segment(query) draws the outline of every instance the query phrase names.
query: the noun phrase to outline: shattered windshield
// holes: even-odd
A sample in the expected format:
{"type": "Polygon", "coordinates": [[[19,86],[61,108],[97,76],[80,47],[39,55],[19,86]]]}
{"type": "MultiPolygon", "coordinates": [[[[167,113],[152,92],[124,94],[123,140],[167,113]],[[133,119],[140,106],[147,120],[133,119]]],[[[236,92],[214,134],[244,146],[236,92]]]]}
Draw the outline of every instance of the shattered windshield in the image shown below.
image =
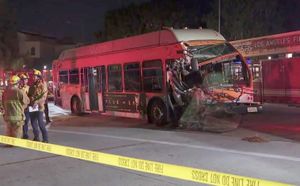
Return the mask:
{"type": "Polygon", "coordinates": [[[200,71],[202,75],[203,79],[203,84],[208,87],[213,86],[234,86],[242,84],[245,85],[249,85],[250,74],[247,69],[246,63],[243,62],[243,58],[238,54],[236,49],[228,43],[217,44],[200,46],[194,46],[189,48],[191,53],[193,54],[193,58],[196,58],[200,66],[200,71]]]}
{"type": "Polygon", "coordinates": [[[209,87],[212,86],[231,86],[241,84],[247,84],[248,86],[249,80],[249,74],[246,68],[245,64],[238,60],[234,59],[225,59],[227,60],[215,63],[211,63],[204,65],[200,67],[200,71],[204,78],[203,80],[203,84],[209,87]]]}
{"type": "Polygon", "coordinates": [[[220,56],[236,52],[237,51],[233,46],[228,43],[223,43],[219,44],[205,45],[197,46],[193,46],[189,47],[189,51],[192,53],[193,57],[198,59],[198,62],[202,62],[208,60],[219,57],[220,56]]]}

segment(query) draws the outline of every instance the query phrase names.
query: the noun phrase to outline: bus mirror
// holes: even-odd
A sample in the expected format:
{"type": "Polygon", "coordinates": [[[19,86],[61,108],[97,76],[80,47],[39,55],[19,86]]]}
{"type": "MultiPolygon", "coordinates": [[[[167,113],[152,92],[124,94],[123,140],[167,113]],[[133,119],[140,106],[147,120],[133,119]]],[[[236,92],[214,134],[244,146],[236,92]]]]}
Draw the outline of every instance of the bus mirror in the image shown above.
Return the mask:
{"type": "Polygon", "coordinates": [[[199,70],[198,61],[197,59],[193,58],[192,57],[191,63],[192,71],[198,71],[199,70]]]}

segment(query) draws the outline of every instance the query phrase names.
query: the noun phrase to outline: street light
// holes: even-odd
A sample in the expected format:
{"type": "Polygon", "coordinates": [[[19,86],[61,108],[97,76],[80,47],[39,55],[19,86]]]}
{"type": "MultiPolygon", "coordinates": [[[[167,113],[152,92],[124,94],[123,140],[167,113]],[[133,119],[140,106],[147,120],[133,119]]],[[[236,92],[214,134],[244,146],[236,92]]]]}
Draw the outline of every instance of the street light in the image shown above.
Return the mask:
{"type": "Polygon", "coordinates": [[[47,65],[44,65],[43,69],[46,70],[47,69],[47,65]]]}

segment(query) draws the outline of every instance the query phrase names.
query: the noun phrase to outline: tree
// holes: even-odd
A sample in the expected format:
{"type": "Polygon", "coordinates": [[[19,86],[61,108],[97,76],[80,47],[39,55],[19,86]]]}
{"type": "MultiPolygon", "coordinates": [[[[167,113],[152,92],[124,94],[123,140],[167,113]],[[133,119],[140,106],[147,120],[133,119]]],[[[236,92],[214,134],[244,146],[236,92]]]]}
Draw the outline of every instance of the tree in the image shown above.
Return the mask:
{"type": "Polygon", "coordinates": [[[127,7],[107,12],[105,18],[105,30],[102,32],[100,31],[95,34],[101,40],[110,40],[118,38],[126,37],[130,36],[159,30],[163,27],[184,28],[182,27],[197,28],[204,25],[200,18],[206,12],[207,8],[207,3],[203,0],[163,0],[165,1],[157,0],[152,0],[152,1],[144,3],[138,5],[132,4],[127,7]]]}
{"type": "MultiPolygon", "coordinates": [[[[221,0],[221,33],[229,40],[234,40],[252,37],[272,34],[282,32],[284,31],[284,13],[282,7],[282,1],[276,0],[268,1],[270,0],[262,0],[258,1],[254,0],[221,0]]],[[[211,5],[212,11],[201,19],[206,23],[208,27],[217,30],[218,28],[218,8],[219,0],[214,0],[211,5]]]]}
{"type": "Polygon", "coordinates": [[[16,20],[13,12],[9,7],[7,1],[8,0],[0,0],[0,66],[3,68],[10,68],[12,63],[13,63],[18,56],[18,44],[16,26],[16,20]]]}

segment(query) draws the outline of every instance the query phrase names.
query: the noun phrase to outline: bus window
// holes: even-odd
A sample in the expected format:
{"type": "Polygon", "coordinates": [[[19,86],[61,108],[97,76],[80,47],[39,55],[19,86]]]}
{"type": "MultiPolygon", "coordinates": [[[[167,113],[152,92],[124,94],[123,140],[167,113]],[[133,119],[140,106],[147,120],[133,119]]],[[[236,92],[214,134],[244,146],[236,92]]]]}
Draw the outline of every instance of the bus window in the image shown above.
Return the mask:
{"type": "Polygon", "coordinates": [[[143,73],[144,91],[149,92],[160,92],[162,89],[163,84],[162,81],[162,64],[161,60],[154,60],[150,61],[144,61],[143,64],[143,73]]]}
{"type": "Polygon", "coordinates": [[[85,92],[88,92],[88,87],[89,89],[88,84],[88,73],[87,68],[82,68],[80,71],[80,77],[81,75],[80,79],[81,77],[80,83],[81,81],[81,86],[85,92]]]}
{"type": "Polygon", "coordinates": [[[64,84],[68,84],[68,71],[64,70],[65,71],[59,71],[59,82],[64,84]]]}
{"type": "Polygon", "coordinates": [[[106,73],[105,69],[106,71],[105,66],[101,66],[101,70],[102,74],[101,72],[102,84],[102,92],[105,92],[106,90],[106,73]]]}
{"type": "Polygon", "coordinates": [[[97,88],[98,92],[105,92],[106,88],[105,85],[106,87],[106,79],[105,66],[99,66],[97,67],[96,68],[96,72],[97,70],[96,77],[97,75],[96,80],[97,88]]]}
{"type": "Polygon", "coordinates": [[[129,63],[124,65],[124,70],[125,86],[125,90],[128,91],[141,91],[141,81],[140,68],[140,64],[138,63],[129,63]]]}
{"type": "Polygon", "coordinates": [[[248,82],[248,78],[245,67],[242,66],[245,64],[235,62],[235,61],[230,60],[228,61],[224,61],[217,63],[213,63],[204,65],[200,67],[201,72],[204,77],[204,82],[206,86],[216,86],[224,84],[231,84],[246,83],[248,82]]]}
{"type": "Polygon", "coordinates": [[[110,92],[117,91],[122,91],[122,69],[121,65],[109,65],[108,68],[108,89],[110,92]]]}
{"type": "Polygon", "coordinates": [[[81,82],[81,86],[85,85],[84,84],[84,72],[83,68],[81,68],[80,73],[80,77],[81,81],[79,82],[81,82]]]}
{"type": "Polygon", "coordinates": [[[77,69],[73,69],[69,71],[70,77],[70,84],[79,84],[79,70],[77,69]]]}
{"type": "Polygon", "coordinates": [[[83,68],[80,70],[81,74],[80,73],[81,79],[81,87],[83,87],[85,92],[88,92],[88,87],[89,89],[88,82],[88,67],[84,68],[83,68]]]}

